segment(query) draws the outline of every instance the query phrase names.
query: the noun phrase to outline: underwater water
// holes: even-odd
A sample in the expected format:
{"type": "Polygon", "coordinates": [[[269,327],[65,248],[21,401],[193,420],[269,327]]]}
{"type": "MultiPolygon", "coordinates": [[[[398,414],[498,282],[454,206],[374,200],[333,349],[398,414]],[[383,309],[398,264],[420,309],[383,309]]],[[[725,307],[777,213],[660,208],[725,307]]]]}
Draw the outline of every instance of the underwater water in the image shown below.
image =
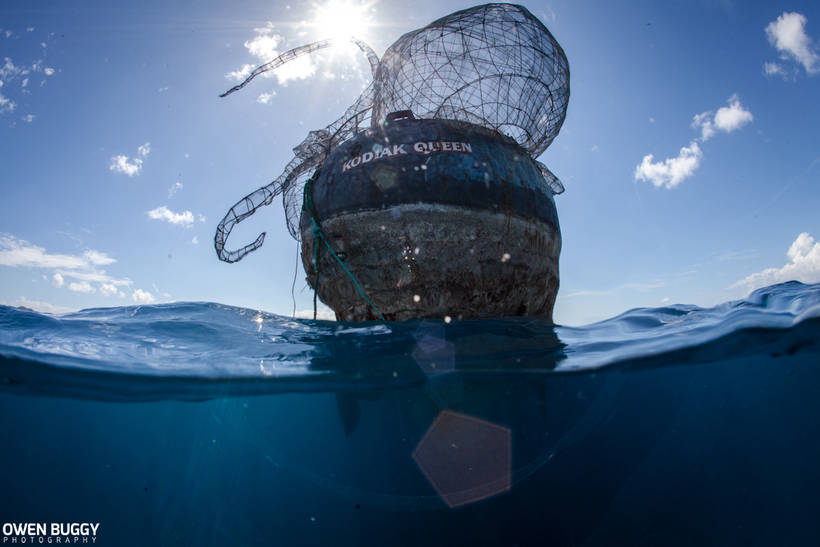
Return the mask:
{"type": "Polygon", "coordinates": [[[820,545],[820,286],[790,282],[757,290],[746,299],[707,309],[682,305],[636,310],[584,327],[553,326],[534,319],[344,323],[300,320],[212,303],[184,303],[85,310],[57,317],[0,305],[0,522],[100,523],[94,540],[100,545],[820,545]]]}

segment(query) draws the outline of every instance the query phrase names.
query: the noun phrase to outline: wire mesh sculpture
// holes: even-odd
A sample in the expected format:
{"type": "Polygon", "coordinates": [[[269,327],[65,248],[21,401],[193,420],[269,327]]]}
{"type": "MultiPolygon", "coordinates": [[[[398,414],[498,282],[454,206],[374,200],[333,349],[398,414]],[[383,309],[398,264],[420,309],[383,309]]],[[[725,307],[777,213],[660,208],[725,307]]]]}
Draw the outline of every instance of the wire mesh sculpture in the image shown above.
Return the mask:
{"type": "MultiPolygon", "coordinates": [[[[341,117],[323,129],[309,132],[307,138],[294,149],[294,157],[276,179],[242,199],[229,210],[218,226],[214,241],[217,256],[225,262],[236,262],[262,245],[266,234],[262,233],[253,242],[233,251],[224,247],[234,226],[282,194],[289,232],[297,240],[301,238],[299,226],[304,184],[314,170],[323,162],[334,147],[366,131],[376,129],[390,112],[410,110],[419,118],[434,118],[464,121],[491,129],[511,138],[534,159],[550,145],[564,122],[570,92],[568,61],[561,47],[544,25],[523,6],[496,3],[482,5],[452,13],[420,29],[405,34],[388,48],[380,61],[368,44],[356,39],[351,39],[368,58],[374,79],[341,117]]],[[[323,40],[293,49],[254,70],[244,81],[221,95],[221,98],[241,89],[257,76],[304,55],[336,44],[335,40],[323,40]]],[[[563,185],[542,163],[536,162],[544,178],[544,189],[554,194],[563,193],[563,185]]]]}

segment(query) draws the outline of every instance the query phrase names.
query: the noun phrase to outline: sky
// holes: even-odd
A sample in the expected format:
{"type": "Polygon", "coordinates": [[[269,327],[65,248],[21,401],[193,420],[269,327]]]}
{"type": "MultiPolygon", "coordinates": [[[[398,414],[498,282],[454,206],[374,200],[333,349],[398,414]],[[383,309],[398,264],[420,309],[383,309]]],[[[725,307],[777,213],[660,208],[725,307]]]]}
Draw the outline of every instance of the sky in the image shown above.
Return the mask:
{"type": "MultiPolygon", "coordinates": [[[[97,1],[77,3],[4,0],[0,12],[0,303],[57,313],[84,308],[185,301],[213,301],[283,314],[307,315],[313,303],[279,200],[236,227],[228,244],[233,249],[267,231],[265,246],[235,265],[219,262],[212,247],[216,224],[238,199],[277,177],[309,130],[322,128],[342,114],[368,83],[369,70],[363,57],[344,49],[306,58],[223,99],[217,97],[252,68],[293,47],[326,37],[342,28],[354,31],[380,54],[401,35],[471,3],[421,0],[413,2],[336,0],[312,2],[248,1],[153,1],[125,4],[97,1]]],[[[567,192],[556,197],[563,240],[555,321],[577,326],[601,320],[635,307],[655,307],[680,303],[709,306],[744,297],[752,289],[789,279],[820,283],[820,121],[820,3],[809,1],[566,2],[524,2],[550,30],[567,53],[571,74],[571,96],[566,120],[555,142],[539,157],[563,182],[567,192]]]]}

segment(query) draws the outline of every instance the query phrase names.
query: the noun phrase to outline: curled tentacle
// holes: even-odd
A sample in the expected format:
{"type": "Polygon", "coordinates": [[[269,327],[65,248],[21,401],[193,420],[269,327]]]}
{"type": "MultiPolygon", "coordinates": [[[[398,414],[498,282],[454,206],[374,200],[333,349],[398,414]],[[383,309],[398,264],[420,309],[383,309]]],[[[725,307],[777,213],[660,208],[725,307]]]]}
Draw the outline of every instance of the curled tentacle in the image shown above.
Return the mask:
{"type": "MultiPolygon", "coordinates": [[[[270,204],[276,196],[282,193],[291,194],[296,190],[291,188],[303,173],[317,166],[324,160],[334,140],[340,138],[340,132],[347,133],[355,130],[350,128],[351,120],[354,126],[358,127],[358,117],[364,115],[371,107],[371,95],[369,87],[342,117],[323,130],[311,131],[302,143],[294,148],[295,157],[288,163],[282,174],[269,184],[249,194],[240,200],[228,211],[219,224],[214,239],[214,246],[220,260],[231,263],[239,261],[246,255],[262,246],[266,233],[261,233],[253,242],[233,251],[225,249],[227,239],[235,225],[252,215],[260,208],[270,204]]],[[[224,97],[242,88],[258,75],[276,68],[303,55],[338,44],[336,39],[318,41],[289,50],[271,61],[255,69],[245,80],[219,96],[224,97]]],[[[372,74],[375,74],[379,60],[372,48],[358,39],[350,38],[368,58],[372,74]]],[[[298,239],[298,231],[289,221],[289,227],[292,235],[298,239]]],[[[289,203],[285,203],[286,210],[289,203]]]]}
{"type": "Polygon", "coordinates": [[[241,260],[247,254],[257,249],[263,244],[266,234],[265,232],[261,233],[254,242],[246,245],[235,251],[226,250],[225,245],[229,235],[235,225],[253,214],[260,208],[271,203],[276,196],[282,192],[283,188],[278,179],[266,186],[258,189],[240,200],[229,210],[218,225],[214,240],[214,246],[220,260],[231,263],[241,260]]]}

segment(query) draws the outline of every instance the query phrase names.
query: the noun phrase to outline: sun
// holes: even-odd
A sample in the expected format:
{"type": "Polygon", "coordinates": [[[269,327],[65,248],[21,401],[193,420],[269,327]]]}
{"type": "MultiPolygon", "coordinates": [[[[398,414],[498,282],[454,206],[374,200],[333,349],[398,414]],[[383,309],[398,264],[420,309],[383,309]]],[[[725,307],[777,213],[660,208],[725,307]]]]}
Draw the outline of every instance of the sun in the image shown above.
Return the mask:
{"type": "Polygon", "coordinates": [[[364,38],[372,24],[371,8],[373,3],[350,0],[330,0],[322,4],[314,4],[314,17],[310,25],[316,29],[317,38],[323,39],[327,38],[346,39],[351,37],[364,38]]]}

